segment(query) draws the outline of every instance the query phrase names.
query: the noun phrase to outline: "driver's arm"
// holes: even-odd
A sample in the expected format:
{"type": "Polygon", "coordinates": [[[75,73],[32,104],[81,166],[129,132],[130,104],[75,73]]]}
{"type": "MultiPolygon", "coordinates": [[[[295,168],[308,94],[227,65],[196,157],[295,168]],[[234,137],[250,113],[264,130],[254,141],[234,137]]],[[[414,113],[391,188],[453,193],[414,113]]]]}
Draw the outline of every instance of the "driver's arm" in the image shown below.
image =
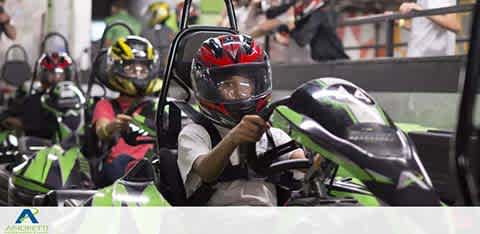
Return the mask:
{"type": "Polygon", "coordinates": [[[204,182],[213,182],[218,178],[227,164],[232,153],[238,146],[244,143],[255,142],[259,141],[261,137],[269,127],[265,121],[261,117],[254,115],[248,115],[243,117],[242,121],[227,134],[209,153],[197,157],[193,164],[193,170],[201,177],[204,182]]]}
{"type": "Polygon", "coordinates": [[[96,121],[95,125],[96,131],[97,136],[102,140],[111,140],[115,133],[119,133],[120,131],[128,129],[128,126],[132,119],[130,116],[122,114],[118,114],[113,120],[110,120],[106,118],[100,118],[96,121]]]}

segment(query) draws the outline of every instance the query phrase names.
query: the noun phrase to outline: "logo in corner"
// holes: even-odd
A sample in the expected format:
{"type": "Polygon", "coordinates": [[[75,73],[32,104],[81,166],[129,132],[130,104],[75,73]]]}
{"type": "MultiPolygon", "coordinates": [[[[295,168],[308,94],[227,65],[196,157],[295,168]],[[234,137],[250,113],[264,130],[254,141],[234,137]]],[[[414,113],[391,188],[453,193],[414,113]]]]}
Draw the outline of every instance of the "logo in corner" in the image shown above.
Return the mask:
{"type": "Polygon", "coordinates": [[[40,223],[36,216],[39,212],[39,209],[35,208],[31,208],[29,209],[24,209],[20,212],[15,221],[15,224],[7,226],[4,231],[5,234],[48,234],[48,225],[44,224],[40,224],[40,223]]]}
{"type": "Polygon", "coordinates": [[[29,220],[31,224],[40,224],[35,216],[35,214],[38,214],[39,210],[35,208],[33,209],[23,209],[16,221],[15,224],[19,224],[26,223],[27,220],[29,220]]]}

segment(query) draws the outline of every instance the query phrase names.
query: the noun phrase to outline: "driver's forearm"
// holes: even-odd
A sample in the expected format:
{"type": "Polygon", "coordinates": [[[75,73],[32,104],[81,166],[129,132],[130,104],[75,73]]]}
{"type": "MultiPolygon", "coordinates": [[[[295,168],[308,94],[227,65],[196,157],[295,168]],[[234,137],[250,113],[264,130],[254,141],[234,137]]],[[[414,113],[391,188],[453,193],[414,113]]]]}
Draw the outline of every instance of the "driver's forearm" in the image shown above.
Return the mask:
{"type": "Polygon", "coordinates": [[[453,32],[458,33],[461,31],[461,26],[456,16],[456,14],[450,14],[448,15],[443,15],[429,16],[428,18],[433,21],[433,22],[446,29],[453,32]]]}
{"type": "Polygon", "coordinates": [[[221,174],[228,163],[231,155],[237,146],[231,139],[228,135],[220,141],[208,154],[200,156],[196,159],[193,166],[193,170],[201,177],[204,182],[212,182],[216,180],[221,174]]]}

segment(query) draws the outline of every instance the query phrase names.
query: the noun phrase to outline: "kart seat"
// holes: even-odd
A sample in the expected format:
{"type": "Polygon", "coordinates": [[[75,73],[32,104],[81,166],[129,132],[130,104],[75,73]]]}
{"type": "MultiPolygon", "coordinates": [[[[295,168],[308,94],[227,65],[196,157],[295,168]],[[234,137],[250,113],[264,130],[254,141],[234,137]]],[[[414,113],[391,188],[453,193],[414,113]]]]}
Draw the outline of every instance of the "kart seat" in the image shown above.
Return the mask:
{"type": "Polygon", "coordinates": [[[28,62],[28,57],[26,52],[24,48],[20,45],[16,44],[8,48],[5,55],[5,62],[2,68],[1,74],[1,78],[7,83],[15,87],[21,86],[24,82],[28,80],[32,77],[32,73],[31,68],[28,62]],[[22,52],[23,58],[19,59],[11,59],[9,55],[13,52],[14,49],[20,50],[22,52]]]}
{"type": "Polygon", "coordinates": [[[175,54],[173,64],[173,76],[179,80],[190,88],[192,87],[191,82],[190,76],[192,59],[197,51],[205,40],[209,38],[224,35],[233,34],[235,33],[232,29],[220,27],[202,26],[191,26],[178,34],[177,39],[179,40],[175,40],[172,45],[175,49],[175,54]]]}

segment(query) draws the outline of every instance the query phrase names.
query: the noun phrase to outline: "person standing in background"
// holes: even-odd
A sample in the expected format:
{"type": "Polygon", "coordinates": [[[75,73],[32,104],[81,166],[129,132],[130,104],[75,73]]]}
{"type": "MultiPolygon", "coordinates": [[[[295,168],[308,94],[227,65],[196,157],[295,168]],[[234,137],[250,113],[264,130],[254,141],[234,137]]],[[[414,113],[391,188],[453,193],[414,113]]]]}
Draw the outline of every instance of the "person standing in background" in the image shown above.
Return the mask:
{"type": "Polygon", "coordinates": [[[149,17],[150,15],[148,25],[144,27],[141,33],[141,36],[149,40],[158,51],[159,53],[160,61],[162,65],[166,65],[167,59],[168,54],[170,45],[174,38],[175,34],[173,30],[166,24],[167,20],[171,17],[169,4],[165,2],[155,2],[150,4],[147,10],[149,17]]]}
{"type": "MultiPolygon", "coordinates": [[[[135,18],[128,13],[127,2],[126,0],[113,0],[111,8],[111,16],[105,19],[106,24],[109,25],[115,22],[123,22],[127,24],[133,31],[135,35],[139,35],[142,29],[142,25],[140,21],[135,18]]],[[[116,26],[107,32],[106,39],[104,47],[108,47],[109,46],[120,37],[125,37],[129,35],[128,30],[120,26],[116,26]]]]}
{"type": "Polygon", "coordinates": [[[4,8],[5,0],[1,0],[0,3],[0,36],[4,34],[10,39],[13,40],[15,40],[17,35],[16,30],[16,29],[11,23],[11,19],[10,15],[6,13],[4,8]]]}
{"type": "MultiPolygon", "coordinates": [[[[455,55],[456,36],[455,34],[461,31],[461,26],[457,18],[456,14],[446,14],[424,17],[417,17],[412,19],[411,23],[401,24],[405,29],[410,30],[410,36],[408,48],[408,57],[414,57],[437,56],[455,55]]],[[[405,14],[415,11],[420,11],[426,9],[430,9],[446,7],[450,7],[456,5],[456,0],[417,0],[417,3],[410,2],[404,3],[400,6],[399,11],[400,13],[405,14]]]]}
{"type": "MultiPolygon", "coordinates": [[[[303,58],[307,58],[311,61],[323,61],[339,59],[346,59],[350,58],[345,53],[342,42],[336,33],[334,23],[330,20],[332,12],[322,10],[328,1],[316,0],[292,1],[288,2],[277,0],[260,1],[262,9],[266,16],[266,20],[257,24],[249,33],[254,38],[274,33],[274,41],[286,46],[283,48],[295,48],[300,53],[304,54],[303,58]]],[[[285,55],[289,58],[287,63],[296,63],[290,59],[298,56],[292,56],[292,52],[288,51],[285,55]]],[[[309,61],[304,59],[303,64],[309,61]]]]}

